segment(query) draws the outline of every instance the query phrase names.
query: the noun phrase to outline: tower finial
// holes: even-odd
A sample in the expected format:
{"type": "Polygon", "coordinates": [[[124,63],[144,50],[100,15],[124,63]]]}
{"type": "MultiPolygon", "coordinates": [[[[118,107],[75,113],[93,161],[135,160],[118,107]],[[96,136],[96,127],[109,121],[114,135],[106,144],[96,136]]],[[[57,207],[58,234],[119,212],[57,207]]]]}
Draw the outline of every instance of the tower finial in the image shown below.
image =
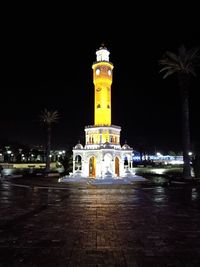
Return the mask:
{"type": "Polygon", "coordinates": [[[102,42],[100,48],[101,49],[107,49],[104,42],[102,42]]]}

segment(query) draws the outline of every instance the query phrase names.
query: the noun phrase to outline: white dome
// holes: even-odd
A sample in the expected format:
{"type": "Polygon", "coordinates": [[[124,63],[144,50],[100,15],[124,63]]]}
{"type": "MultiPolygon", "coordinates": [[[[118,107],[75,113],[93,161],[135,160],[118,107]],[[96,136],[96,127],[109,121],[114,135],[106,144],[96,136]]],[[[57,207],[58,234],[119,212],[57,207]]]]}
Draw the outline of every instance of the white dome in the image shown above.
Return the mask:
{"type": "Polygon", "coordinates": [[[83,149],[83,145],[80,143],[78,143],[75,147],[75,149],[83,149]]]}
{"type": "Polygon", "coordinates": [[[104,148],[111,148],[113,146],[108,142],[106,142],[103,144],[104,148]]]}
{"type": "Polygon", "coordinates": [[[122,149],[130,149],[130,146],[128,144],[124,144],[122,147],[122,149]]]}

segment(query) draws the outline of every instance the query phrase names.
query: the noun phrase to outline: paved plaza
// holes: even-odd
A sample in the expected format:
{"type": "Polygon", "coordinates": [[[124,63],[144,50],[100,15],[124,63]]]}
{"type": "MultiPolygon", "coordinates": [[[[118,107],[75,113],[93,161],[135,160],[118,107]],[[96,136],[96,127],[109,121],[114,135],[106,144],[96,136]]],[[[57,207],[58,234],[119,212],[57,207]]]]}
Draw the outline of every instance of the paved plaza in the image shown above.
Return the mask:
{"type": "Polygon", "coordinates": [[[200,187],[196,186],[180,184],[166,185],[156,185],[144,182],[128,184],[110,185],[83,183],[68,184],[57,183],[55,179],[39,178],[6,179],[0,183],[0,206],[1,210],[0,225],[0,267],[7,267],[85,267],[102,266],[107,267],[111,266],[122,267],[156,267],[175,266],[186,267],[200,266],[200,187]]]}

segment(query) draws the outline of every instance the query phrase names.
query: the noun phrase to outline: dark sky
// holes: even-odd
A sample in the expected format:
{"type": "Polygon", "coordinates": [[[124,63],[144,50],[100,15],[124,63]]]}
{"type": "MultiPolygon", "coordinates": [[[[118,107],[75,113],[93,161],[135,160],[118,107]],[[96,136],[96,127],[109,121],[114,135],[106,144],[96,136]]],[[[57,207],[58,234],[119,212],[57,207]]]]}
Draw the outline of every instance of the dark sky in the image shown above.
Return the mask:
{"type": "MultiPolygon", "coordinates": [[[[31,145],[36,145],[44,143],[44,134],[39,119],[39,115],[44,108],[51,110],[58,110],[61,117],[59,123],[54,126],[52,138],[53,148],[62,148],[69,145],[74,146],[79,139],[84,144],[84,126],[93,124],[94,120],[93,109],[94,90],[92,78],[92,65],[96,58],[95,52],[103,42],[110,52],[110,60],[114,65],[112,92],[112,124],[121,126],[121,145],[127,140],[128,144],[135,148],[142,142],[149,150],[181,150],[181,111],[179,93],[176,81],[174,77],[163,80],[159,70],[158,61],[166,50],[176,52],[178,47],[184,43],[187,48],[200,45],[200,20],[197,13],[199,9],[193,5],[176,7],[164,1],[160,6],[128,4],[122,3],[118,5],[114,2],[100,2],[95,7],[92,1],[89,8],[75,1],[71,6],[51,5],[19,6],[5,7],[2,18],[1,43],[1,74],[0,83],[1,93],[0,116],[0,139],[5,139],[31,145]]],[[[197,76],[191,85],[190,100],[191,132],[192,144],[196,144],[200,135],[198,93],[200,86],[200,78],[197,76]]],[[[200,70],[196,72],[200,77],[200,70]]]]}

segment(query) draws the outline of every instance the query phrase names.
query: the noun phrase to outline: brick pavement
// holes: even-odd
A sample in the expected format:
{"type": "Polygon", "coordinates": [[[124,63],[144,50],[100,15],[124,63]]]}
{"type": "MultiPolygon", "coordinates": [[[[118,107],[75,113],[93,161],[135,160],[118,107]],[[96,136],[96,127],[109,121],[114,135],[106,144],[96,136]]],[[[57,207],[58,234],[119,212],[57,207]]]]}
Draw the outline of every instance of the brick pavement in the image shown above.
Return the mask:
{"type": "Polygon", "coordinates": [[[200,205],[200,188],[191,186],[171,186],[167,187],[146,185],[146,184],[93,186],[84,184],[72,185],[58,185],[54,183],[45,188],[47,184],[43,181],[39,183],[29,182],[23,187],[6,180],[0,186],[0,205],[1,209],[0,226],[0,267],[51,267],[77,266],[85,267],[102,266],[135,267],[196,266],[200,267],[200,205]]]}

